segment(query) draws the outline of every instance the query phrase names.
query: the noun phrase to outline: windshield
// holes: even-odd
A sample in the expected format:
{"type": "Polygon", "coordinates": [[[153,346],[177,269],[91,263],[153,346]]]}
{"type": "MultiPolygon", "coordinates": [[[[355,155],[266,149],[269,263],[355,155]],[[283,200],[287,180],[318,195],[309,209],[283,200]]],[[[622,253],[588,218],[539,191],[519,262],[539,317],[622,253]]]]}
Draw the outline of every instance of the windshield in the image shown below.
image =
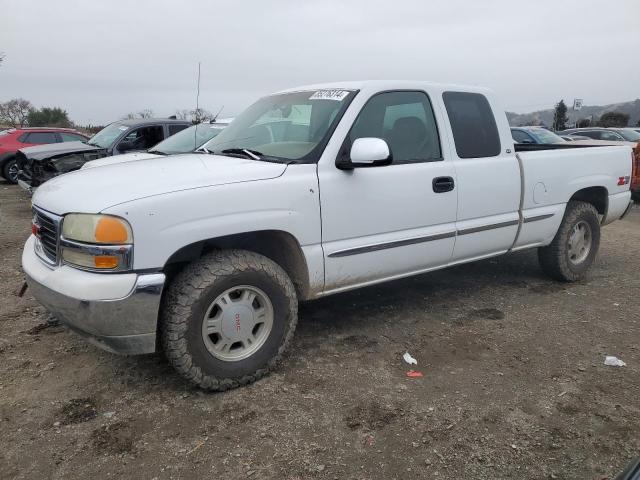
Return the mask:
{"type": "Polygon", "coordinates": [[[109,148],[112,144],[119,136],[123,132],[129,129],[129,127],[116,122],[109,125],[104,128],[97,133],[87,141],[88,144],[98,146],[102,148],[109,148]]]}
{"type": "Polygon", "coordinates": [[[151,152],[158,152],[164,154],[175,154],[191,152],[219,134],[225,128],[225,124],[215,124],[203,123],[186,128],[162,141],[150,149],[151,152]]]}
{"type": "Polygon", "coordinates": [[[640,141],[640,133],[637,132],[633,130],[624,130],[620,129],[622,130],[616,130],[616,132],[620,134],[625,140],[629,141],[636,142],[640,141]]]}
{"type": "Polygon", "coordinates": [[[333,130],[354,96],[357,92],[344,90],[320,90],[296,92],[273,95],[260,99],[241,114],[223,131],[204,146],[212,153],[235,156],[241,154],[255,159],[277,161],[315,162],[333,130]]]}
{"type": "Polygon", "coordinates": [[[540,129],[531,130],[530,133],[536,137],[540,143],[545,144],[562,143],[567,142],[563,138],[556,134],[552,132],[545,129],[540,128],[540,129]]]}

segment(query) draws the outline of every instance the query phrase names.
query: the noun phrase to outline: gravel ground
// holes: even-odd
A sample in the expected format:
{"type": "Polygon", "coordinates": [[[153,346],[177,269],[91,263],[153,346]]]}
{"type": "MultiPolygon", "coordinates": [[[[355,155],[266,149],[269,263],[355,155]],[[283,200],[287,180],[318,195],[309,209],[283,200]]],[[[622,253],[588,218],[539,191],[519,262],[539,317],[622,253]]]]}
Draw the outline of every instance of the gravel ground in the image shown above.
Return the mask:
{"type": "Polygon", "coordinates": [[[0,295],[0,478],[133,478],[158,479],[217,478],[332,479],[505,478],[612,479],[640,450],[640,392],[637,379],[640,372],[640,208],[604,230],[600,254],[588,281],[564,285],[547,279],[538,268],[535,252],[523,252],[335,296],[302,305],[298,330],[287,358],[272,375],[250,386],[221,394],[207,394],[192,388],[179,379],[160,356],[120,357],[101,351],[61,327],[47,323],[48,315],[28,293],[21,299],[15,295],[23,280],[20,265],[21,248],[30,230],[30,200],[16,187],[0,183],[0,295]],[[417,359],[423,378],[407,378],[402,355],[407,350],[417,359]],[[628,365],[620,368],[603,365],[605,354],[620,356],[628,365]]]}

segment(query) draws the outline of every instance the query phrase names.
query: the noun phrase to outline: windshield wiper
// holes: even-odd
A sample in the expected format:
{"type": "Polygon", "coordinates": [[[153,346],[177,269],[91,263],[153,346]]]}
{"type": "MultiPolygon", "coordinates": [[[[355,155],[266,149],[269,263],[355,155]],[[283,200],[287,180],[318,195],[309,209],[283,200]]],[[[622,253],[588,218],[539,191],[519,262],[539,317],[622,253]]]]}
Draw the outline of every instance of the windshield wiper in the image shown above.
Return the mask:
{"type": "Polygon", "coordinates": [[[153,154],[164,155],[164,156],[168,155],[168,153],[157,150],[148,150],[147,153],[153,154]]]}
{"type": "Polygon", "coordinates": [[[218,151],[206,150],[208,154],[219,155],[224,155],[242,158],[248,158],[255,160],[272,163],[289,164],[296,163],[296,160],[289,160],[266,155],[258,151],[244,148],[231,148],[218,151]]]}
{"type": "Polygon", "coordinates": [[[221,151],[222,154],[227,154],[242,155],[247,158],[250,158],[254,160],[261,160],[264,155],[260,152],[244,148],[229,148],[221,151]]]}
{"type": "Polygon", "coordinates": [[[88,142],[84,142],[88,145],[96,147],[102,148],[101,146],[95,143],[93,143],[86,141],[88,142]]]}

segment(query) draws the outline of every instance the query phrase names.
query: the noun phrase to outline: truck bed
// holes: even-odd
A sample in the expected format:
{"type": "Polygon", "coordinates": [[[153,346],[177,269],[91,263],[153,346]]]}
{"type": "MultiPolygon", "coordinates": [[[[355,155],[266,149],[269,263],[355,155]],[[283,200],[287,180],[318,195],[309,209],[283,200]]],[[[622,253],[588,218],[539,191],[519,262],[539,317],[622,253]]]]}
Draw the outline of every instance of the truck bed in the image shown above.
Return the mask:
{"type": "Polygon", "coordinates": [[[526,145],[524,149],[520,150],[517,155],[521,167],[522,183],[521,211],[525,221],[522,227],[515,249],[538,244],[546,244],[553,238],[563,216],[566,204],[575,192],[586,189],[601,192],[606,199],[598,209],[602,217],[602,223],[606,224],[620,217],[629,204],[629,187],[628,183],[631,160],[631,149],[626,146],[603,146],[578,152],[572,148],[582,148],[587,146],[526,145]],[[540,221],[527,223],[530,218],[544,218],[540,221]],[[602,187],[590,187],[595,184],[602,187]]]}

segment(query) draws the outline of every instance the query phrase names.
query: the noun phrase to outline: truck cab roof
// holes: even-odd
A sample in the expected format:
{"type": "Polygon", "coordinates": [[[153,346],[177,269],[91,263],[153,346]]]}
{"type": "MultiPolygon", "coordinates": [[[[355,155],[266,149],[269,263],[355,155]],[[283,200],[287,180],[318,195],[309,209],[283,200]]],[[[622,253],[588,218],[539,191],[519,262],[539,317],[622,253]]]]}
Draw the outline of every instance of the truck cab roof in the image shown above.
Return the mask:
{"type": "Polygon", "coordinates": [[[484,87],[465,85],[440,83],[418,80],[366,80],[364,81],[347,81],[322,83],[305,85],[284,90],[276,93],[278,94],[311,90],[332,90],[336,89],[370,91],[379,91],[405,89],[433,89],[445,91],[450,90],[483,93],[488,93],[492,91],[484,87]]]}
{"type": "Polygon", "coordinates": [[[191,122],[187,120],[174,119],[164,118],[138,118],[134,119],[128,119],[120,120],[111,123],[116,123],[122,125],[131,127],[132,126],[141,126],[155,124],[187,124],[191,125],[191,122]]]}

